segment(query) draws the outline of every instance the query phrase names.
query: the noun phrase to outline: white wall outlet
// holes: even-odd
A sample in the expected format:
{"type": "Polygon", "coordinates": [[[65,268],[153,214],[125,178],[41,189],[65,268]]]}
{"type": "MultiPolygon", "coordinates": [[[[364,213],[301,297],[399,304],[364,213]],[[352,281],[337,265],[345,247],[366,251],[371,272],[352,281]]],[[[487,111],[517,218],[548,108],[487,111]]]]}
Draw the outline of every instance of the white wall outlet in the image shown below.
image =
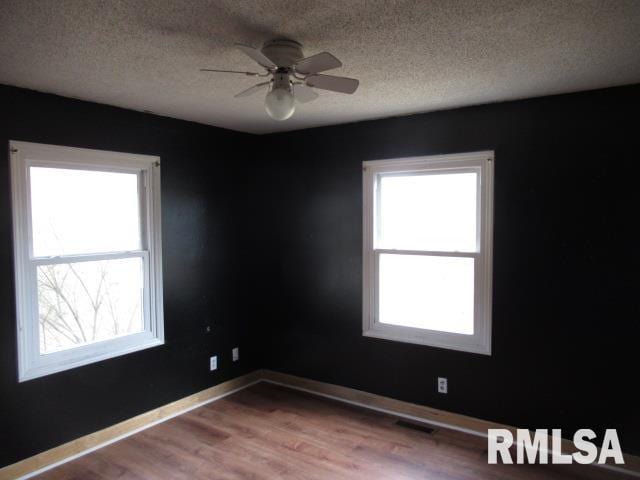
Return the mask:
{"type": "Polygon", "coordinates": [[[209,366],[211,371],[217,370],[217,356],[211,356],[210,359],[210,364],[209,366]]]}
{"type": "Polygon", "coordinates": [[[448,394],[448,387],[447,378],[443,377],[438,377],[438,393],[448,394]]]}
{"type": "Polygon", "coordinates": [[[239,360],[239,347],[236,347],[232,349],[232,358],[233,362],[235,362],[239,360]]]}

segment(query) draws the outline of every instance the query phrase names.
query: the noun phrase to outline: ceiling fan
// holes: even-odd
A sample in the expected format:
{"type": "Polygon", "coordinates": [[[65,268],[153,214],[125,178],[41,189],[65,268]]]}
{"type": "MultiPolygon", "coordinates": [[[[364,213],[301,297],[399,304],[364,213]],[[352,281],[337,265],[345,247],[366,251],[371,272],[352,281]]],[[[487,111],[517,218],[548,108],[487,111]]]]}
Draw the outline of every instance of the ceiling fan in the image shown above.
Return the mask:
{"type": "Polygon", "coordinates": [[[291,117],[295,110],[295,102],[304,103],[315,100],[319,95],[314,89],[322,89],[342,93],[351,94],[355,92],[359,85],[359,81],[351,78],[320,74],[325,71],[341,67],[342,63],[330,53],[324,52],[305,58],[302,52],[302,46],[297,42],[286,39],[275,39],[265,43],[260,50],[247,45],[237,44],[236,47],[258,63],[265,71],[260,72],[208,69],[201,69],[201,71],[212,72],[244,74],[249,76],[264,77],[268,79],[236,94],[235,98],[246,97],[262,90],[268,90],[265,100],[266,111],[273,119],[282,121],[291,117]]]}

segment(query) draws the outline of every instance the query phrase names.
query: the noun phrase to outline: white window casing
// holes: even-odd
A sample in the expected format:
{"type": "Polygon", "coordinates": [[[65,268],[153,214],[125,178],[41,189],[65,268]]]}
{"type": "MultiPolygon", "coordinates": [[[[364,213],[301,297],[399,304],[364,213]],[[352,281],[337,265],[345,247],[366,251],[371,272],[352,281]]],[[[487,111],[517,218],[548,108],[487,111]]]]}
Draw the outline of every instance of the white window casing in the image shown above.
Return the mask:
{"type": "Polygon", "coordinates": [[[371,337],[489,355],[491,353],[492,261],[493,211],[493,183],[494,153],[490,151],[368,161],[363,162],[363,335],[371,337]],[[476,234],[475,248],[460,249],[456,247],[433,250],[423,249],[406,249],[380,244],[381,179],[387,176],[400,176],[452,174],[457,173],[475,173],[477,178],[475,210],[476,214],[475,230],[476,234]],[[400,318],[384,323],[380,321],[380,255],[429,257],[462,258],[473,260],[473,328],[471,333],[457,333],[444,329],[429,329],[403,325],[400,318]]]}
{"type": "Polygon", "coordinates": [[[151,347],[164,344],[161,245],[160,157],[152,156],[66,147],[15,141],[10,141],[10,149],[16,302],[19,381],[24,381],[151,347]],[[87,171],[136,174],[138,179],[139,223],[140,248],[133,250],[39,256],[34,255],[32,221],[30,172],[32,167],[37,167],[87,171]],[[37,268],[44,265],[79,265],[83,262],[119,260],[138,258],[142,265],[142,315],[143,327],[137,332],[47,353],[41,353],[40,340],[37,268]]]}

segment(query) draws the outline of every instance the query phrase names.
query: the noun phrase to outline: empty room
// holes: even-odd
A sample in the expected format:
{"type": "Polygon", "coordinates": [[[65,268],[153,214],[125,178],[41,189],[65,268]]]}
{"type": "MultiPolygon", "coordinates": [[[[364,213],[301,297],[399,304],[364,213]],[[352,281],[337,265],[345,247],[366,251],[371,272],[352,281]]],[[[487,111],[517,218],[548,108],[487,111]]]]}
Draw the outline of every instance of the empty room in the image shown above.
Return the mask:
{"type": "Polygon", "coordinates": [[[640,402],[638,346],[640,335],[640,0],[0,0],[0,480],[294,479],[299,480],[583,480],[640,478],[640,402]]]}

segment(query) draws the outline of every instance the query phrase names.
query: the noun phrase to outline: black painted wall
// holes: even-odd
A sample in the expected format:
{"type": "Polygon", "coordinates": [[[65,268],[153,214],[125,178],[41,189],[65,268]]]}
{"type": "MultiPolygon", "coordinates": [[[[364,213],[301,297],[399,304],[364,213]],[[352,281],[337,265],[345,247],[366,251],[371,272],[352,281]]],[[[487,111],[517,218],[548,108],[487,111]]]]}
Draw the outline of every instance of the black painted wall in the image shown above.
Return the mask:
{"type": "Polygon", "coordinates": [[[268,162],[257,161],[253,167],[255,204],[261,206],[252,219],[265,254],[262,263],[263,309],[266,313],[264,363],[269,368],[499,422],[533,428],[561,428],[568,438],[579,428],[618,428],[623,450],[640,454],[640,424],[637,345],[640,338],[640,256],[638,229],[640,198],[640,138],[637,119],[640,85],[293,132],[262,137],[263,151],[276,152],[268,162]],[[365,160],[473,151],[495,150],[495,179],[493,356],[484,356],[363,337],[361,333],[362,217],[361,161],[365,160]],[[449,395],[436,394],[436,376],[449,377],[449,395]]]}
{"type": "Polygon", "coordinates": [[[0,86],[0,309],[0,467],[201,390],[256,368],[247,304],[239,295],[244,275],[242,249],[242,209],[244,173],[238,170],[255,137],[221,129],[9,87],[0,86]],[[8,145],[10,139],[125,152],[158,155],[162,157],[162,221],[164,285],[165,345],[22,383],[17,383],[15,315],[8,145]],[[208,372],[208,356],[219,354],[219,371],[208,372]],[[240,345],[241,362],[231,363],[231,348],[240,345]],[[204,332],[207,325],[213,326],[210,334],[204,332]]]}
{"type": "Polygon", "coordinates": [[[636,227],[640,197],[640,143],[634,113],[640,99],[640,86],[634,86],[257,137],[196,124],[8,87],[0,89],[0,231],[0,466],[10,463],[262,366],[491,420],[535,428],[563,428],[567,437],[577,428],[618,428],[624,451],[640,454],[636,345],[640,336],[640,257],[636,227]],[[162,157],[163,250],[166,345],[19,384],[17,380],[12,245],[7,144],[9,139],[158,155],[162,157]],[[361,332],[361,164],[362,160],[482,150],[496,150],[493,353],[490,357],[362,337],[361,332]],[[449,395],[436,394],[436,376],[449,377],[449,395]],[[213,353],[219,354],[220,372],[209,373],[206,359],[213,353]],[[230,364],[231,347],[241,346],[240,364],[230,364]]]}

